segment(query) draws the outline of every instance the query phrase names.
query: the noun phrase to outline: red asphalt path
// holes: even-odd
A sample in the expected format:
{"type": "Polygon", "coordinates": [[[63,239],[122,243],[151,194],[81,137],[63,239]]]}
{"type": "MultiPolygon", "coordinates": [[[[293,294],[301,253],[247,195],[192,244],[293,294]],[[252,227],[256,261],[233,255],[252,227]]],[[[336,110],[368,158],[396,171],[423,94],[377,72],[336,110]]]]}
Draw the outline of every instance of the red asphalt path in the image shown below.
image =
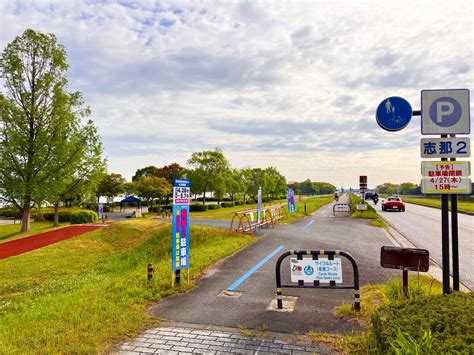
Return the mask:
{"type": "Polygon", "coordinates": [[[81,234],[93,231],[103,227],[96,225],[78,225],[74,226],[69,226],[51,231],[46,232],[2,243],[0,243],[0,260],[8,257],[22,254],[52,244],[77,236],[81,234]]]}

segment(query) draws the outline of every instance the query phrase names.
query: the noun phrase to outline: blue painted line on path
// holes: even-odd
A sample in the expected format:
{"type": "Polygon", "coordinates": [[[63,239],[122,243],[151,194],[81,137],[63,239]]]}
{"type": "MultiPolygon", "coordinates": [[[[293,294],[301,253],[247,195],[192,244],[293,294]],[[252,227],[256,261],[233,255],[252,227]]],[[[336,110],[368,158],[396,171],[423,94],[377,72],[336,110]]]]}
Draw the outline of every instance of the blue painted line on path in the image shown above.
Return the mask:
{"type": "Polygon", "coordinates": [[[310,222],[305,225],[303,229],[305,230],[311,226],[315,221],[316,220],[311,220],[310,222]]]}
{"type": "Polygon", "coordinates": [[[259,269],[274,256],[281,250],[284,248],[284,245],[281,245],[271,253],[268,255],[263,259],[256,265],[246,273],[243,275],[228,288],[226,289],[229,291],[235,291],[237,287],[253,274],[255,272],[259,269]]]}

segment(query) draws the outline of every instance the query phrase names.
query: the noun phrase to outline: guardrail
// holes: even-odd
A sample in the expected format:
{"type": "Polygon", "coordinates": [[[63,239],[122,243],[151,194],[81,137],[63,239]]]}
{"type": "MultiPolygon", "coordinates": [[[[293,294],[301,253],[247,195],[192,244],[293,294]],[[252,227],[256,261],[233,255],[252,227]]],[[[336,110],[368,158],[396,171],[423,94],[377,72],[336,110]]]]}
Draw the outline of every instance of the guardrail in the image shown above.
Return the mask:
{"type": "Polygon", "coordinates": [[[278,309],[283,309],[283,303],[282,288],[304,288],[337,289],[354,289],[354,302],[353,307],[355,311],[360,311],[360,301],[359,278],[359,273],[357,264],[354,258],[347,252],[339,250],[293,250],[283,253],[278,259],[276,265],[276,283],[277,303],[278,309]],[[330,281],[329,286],[321,286],[319,280],[314,280],[311,286],[305,284],[303,280],[298,280],[298,285],[291,284],[289,285],[281,285],[281,274],[280,270],[282,261],[290,255],[296,255],[298,260],[302,260],[304,255],[311,255],[313,260],[317,260],[321,256],[327,256],[329,260],[334,260],[334,256],[342,256],[349,260],[353,269],[353,285],[346,285],[336,286],[335,281],[330,281]]]}
{"type": "Polygon", "coordinates": [[[241,233],[245,235],[250,235],[254,237],[256,232],[259,227],[268,226],[274,227],[277,221],[282,218],[286,216],[284,214],[288,213],[284,209],[283,205],[275,205],[271,206],[265,206],[261,208],[260,213],[260,224],[257,220],[257,209],[253,209],[249,210],[235,212],[232,218],[230,223],[230,227],[229,231],[232,232],[241,233]],[[234,222],[238,219],[238,224],[236,228],[234,228],[234,222]]]}

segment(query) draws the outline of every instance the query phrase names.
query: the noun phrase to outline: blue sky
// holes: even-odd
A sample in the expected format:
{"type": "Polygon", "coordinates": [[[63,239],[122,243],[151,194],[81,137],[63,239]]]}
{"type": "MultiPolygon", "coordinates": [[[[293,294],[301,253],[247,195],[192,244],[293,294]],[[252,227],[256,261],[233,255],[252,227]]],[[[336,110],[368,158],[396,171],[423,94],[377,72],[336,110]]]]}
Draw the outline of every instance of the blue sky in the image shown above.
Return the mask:
{"type": "Polygon", "coordinates": [[[184,165],[192,152],[220,147],[234,167],[275,166],[290,180],[328,181],[338,186],[358,186],[358,175],[369,175],[369,186],[387,182],[420,181],[419,141],[421,137],[419,117],[415,117],[405,130],[393,133],[385,132],[376,125],[375,111],[379,102],[389,96],[405,97],[415,110],[420,108],[420,90],[425,89],[454,88],[474,88],[474,6],[472,1],[363,1],[149,1],[14,1],[0,0],[0,48],[28,28],[54,33],[66,48],[70,67],[68,75],[72,89],[82,92],[102,135],[110,172],[120,172],[130,180],[136,169],[149,165],[161,166],[175,161],[184,165]]]}

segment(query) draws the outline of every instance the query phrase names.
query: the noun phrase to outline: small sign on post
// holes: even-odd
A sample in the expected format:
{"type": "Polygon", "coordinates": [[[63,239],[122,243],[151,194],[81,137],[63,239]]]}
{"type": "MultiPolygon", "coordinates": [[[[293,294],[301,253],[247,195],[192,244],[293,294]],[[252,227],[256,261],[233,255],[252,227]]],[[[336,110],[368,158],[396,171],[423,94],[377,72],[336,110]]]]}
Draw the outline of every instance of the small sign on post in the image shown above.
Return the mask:
{"type": "Polygon", "coordinates": [[[427,272],[429,269],[429,251],[424,249],[406,248],[386,246],[382,246],[380,259],[381,265],[384,268],[398,269],[403,271],[402,280],[404,295],[408,297],[408,271],[427,272]]]}

